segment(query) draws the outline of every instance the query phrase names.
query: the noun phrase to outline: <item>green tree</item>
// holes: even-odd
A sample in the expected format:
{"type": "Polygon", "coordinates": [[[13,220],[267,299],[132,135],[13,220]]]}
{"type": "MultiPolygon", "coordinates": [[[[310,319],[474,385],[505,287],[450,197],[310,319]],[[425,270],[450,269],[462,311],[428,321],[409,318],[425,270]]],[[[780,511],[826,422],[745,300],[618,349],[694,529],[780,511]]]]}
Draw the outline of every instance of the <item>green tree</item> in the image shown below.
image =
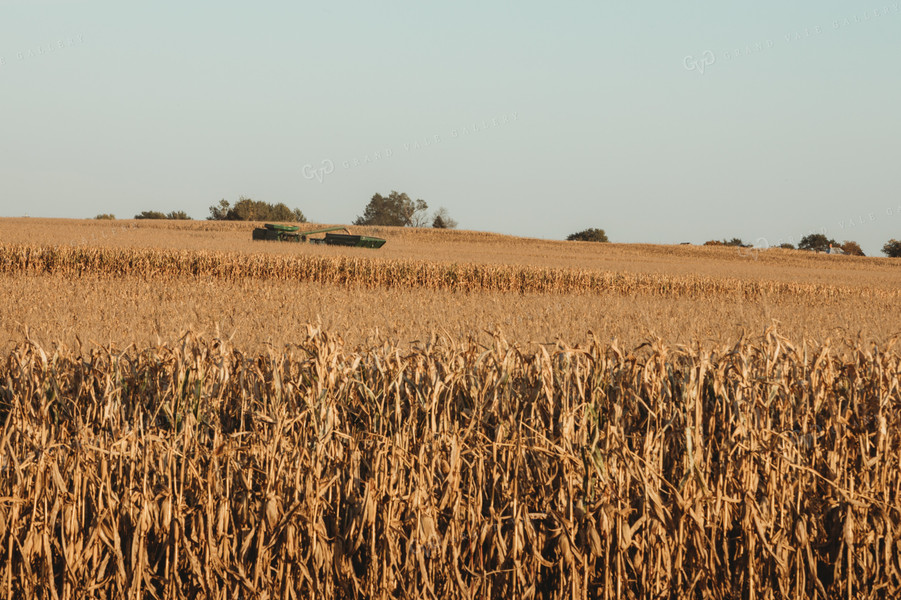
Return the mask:
{"type": "Polygon", "coordinates": [[[166,219],[166,215],[164,213],[157,211],[143,211],[134,217],[136,219],[166,219]]]}
{"type": "Polygon", "coordinates": [[[304,223],[308,221],[300,209],[291,209],[283,203],[273,204],[262,201],[256,201],[242,196],[233,207],[223,198],[218,205],[209,207],[210,213],[208,220],[261,221],[299,222],[304,223]]]}
{"type": "Polygon", "coordinates": [[[865,256],[865,254],[860,246],[857,242],[853,241],[844,241],[840,247],[846,254],[856,256],[865,256]]]}
{"type": "Polygon", "coordinates": [[[424,200],[418,198],[415,202],[405,193],[400,193],[393,191],[386,197],[377,193],[373,195],[363,214],[354,221],[354,225],[401,226],[412,226],[416,227],[425,225],[428,206],[424,200]]]}
{"type": "Polygon", "coordinates": [[[186,212],[182,211],[171,211],[166,215],[166,219],[173,220],[192,220],[190,216],[186,212]]]}
{"type": "Polygon", "coordinates": [[[788,249],[795,249],[794,245],[790,243],[781,243],[779,246],[779,248],[788,249]]]}
{"type": "Polygon", "coordinates": [[[568,241],[577,241],[600,242],[609,242],[608,237],[603,229],[589,228],[576,233],[570,234],[567,238],[568,241]]]}
{"type": "Polygon", "coordinates": [[[886,256],[894,258],[901,258],[901,240],[891,239],[883,246],[882,251],[886,256]]]}
{"type": "Polygon", "coordinates": [[[115,220],[116,218],[114,214],[102,213],[104,214],[99,214],[95,216],[95,220],[115,220]]]}
{"type": "Polygon", "coordinates": [[[210,213],[208,220],[226,220],[230,208],[230,204],[226,199],[221,199],[218,205],[209,207],[210,213]]]}
{"type": "Polygon", "coordinates": [[[807,250],[821,252],[828,252],[830,245],[837,245],[837,242],[833,239],[828,238],[823,234],[809,234],[802,238],[798,245],[798,249],[803,250],[807,250]]]}
{"type": "Polygon", "coordinates": [[[456,228],[458,224],[457,221],[451,218],[446,208],[442,207],[435,213],[432,223],[432,228],[445,229],[452,229],[456,228]]]}

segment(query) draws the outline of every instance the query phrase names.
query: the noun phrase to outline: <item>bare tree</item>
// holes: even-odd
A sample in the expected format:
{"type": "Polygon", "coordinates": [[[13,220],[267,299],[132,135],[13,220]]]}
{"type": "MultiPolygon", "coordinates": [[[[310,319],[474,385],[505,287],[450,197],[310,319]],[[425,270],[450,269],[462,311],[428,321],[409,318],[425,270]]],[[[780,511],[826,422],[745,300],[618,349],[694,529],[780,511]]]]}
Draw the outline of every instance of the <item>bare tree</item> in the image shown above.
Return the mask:
{"type": "Polygon", "coordinates": [[[446,208],[441,206],[436,212],[431,223],[433,228],[450,229],[456,228],[458,225],[457,221],[451,218],[446,208]]]}

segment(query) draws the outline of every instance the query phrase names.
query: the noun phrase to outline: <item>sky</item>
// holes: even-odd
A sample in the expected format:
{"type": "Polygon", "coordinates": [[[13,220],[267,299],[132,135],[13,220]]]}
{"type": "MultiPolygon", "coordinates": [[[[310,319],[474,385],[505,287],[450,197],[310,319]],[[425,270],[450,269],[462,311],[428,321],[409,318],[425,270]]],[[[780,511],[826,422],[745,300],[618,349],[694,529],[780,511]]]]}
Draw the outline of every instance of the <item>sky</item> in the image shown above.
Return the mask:
{"type": "Polygon", "coordinates": [[[877,255],[888,238],[901,238],[901,1],[744,1],[470,2],[173,2],[139,3],[96,0],[0,0],[0,216],[89,218],[105,212],[127,219],[144,210],[181,211],[206,219],[211,205],[244,197],[300,208],[312,222],[351,223],[374,194],[396,190],[445,209],[463,228],[556,240],[589,227],[603,228],[613,242],[678,243],[737,237],[761,247],[797,241],[809,232],[859,242],[868,255],[877,255]]]}

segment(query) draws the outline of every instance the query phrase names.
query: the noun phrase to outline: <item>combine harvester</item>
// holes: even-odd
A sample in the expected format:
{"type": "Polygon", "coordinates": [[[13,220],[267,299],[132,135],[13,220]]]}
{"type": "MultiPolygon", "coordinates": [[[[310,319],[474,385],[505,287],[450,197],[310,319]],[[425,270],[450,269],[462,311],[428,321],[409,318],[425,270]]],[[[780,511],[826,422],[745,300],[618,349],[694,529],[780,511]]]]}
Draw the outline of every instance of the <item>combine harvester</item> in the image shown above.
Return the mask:
{"type": "Polygon", "coordinates": [[[357,235],[352,235],[347,228],[342,226],[299,232],[299,227],[266,223],[263,228],[257,228],[253,230],[253,239],[267,241],[306,242],[316,244],[321,244],[370,248],[377,249],[384,245],[386,240],[379,238],[357,235]],[[322,233],[326,235],[322,238],[313,238],[309,236],[322,233]],[[345,234],[330,233],[344,230],[345,234]]]}

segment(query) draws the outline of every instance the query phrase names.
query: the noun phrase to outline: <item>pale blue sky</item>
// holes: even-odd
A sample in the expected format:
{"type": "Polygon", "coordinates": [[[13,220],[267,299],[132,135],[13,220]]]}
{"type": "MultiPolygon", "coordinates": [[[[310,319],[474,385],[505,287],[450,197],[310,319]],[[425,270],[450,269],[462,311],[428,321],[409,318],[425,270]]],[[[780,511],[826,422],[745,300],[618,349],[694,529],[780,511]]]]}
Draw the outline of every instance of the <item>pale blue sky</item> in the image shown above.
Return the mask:
{"type": "Polygon", "coordinates": [[[605,228],[612,241],[669,243],[738,236],[750,242],[773,244],[824,229],[831,238],[857,240],[871,256],[891,237],[901,238],[901,78],[901,4],[841,1],[656,2],[453,2],[307,2],[128,3],[84,0],[0,0],[0,216],[90,217],[105,211],[126,219],[143,210],[181,210],[205,219],[210,205],[242,196],[299,207],[314,222],[351,222],[373,194],[399,190],[447,209],[463,228],[557,239],[586,227],[605,228]]]}

